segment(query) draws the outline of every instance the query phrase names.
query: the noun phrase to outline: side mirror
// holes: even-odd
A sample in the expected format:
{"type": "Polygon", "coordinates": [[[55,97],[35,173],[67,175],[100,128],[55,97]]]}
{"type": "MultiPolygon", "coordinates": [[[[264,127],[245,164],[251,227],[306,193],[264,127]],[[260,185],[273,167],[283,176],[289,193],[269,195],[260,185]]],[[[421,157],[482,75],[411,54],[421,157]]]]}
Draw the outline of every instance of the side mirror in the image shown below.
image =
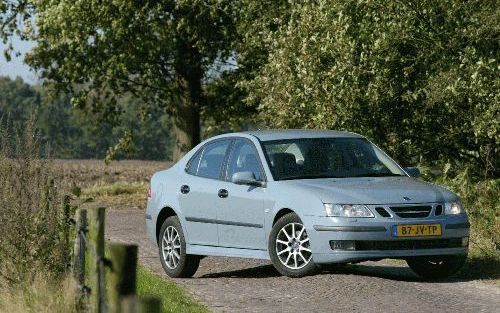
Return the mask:
{"type": "Polygon", "coordinates": [[[416,178],[420,177],[420,169],[419,171],[418,167],[405,167],[404,169],[406,173],[410,175],[412,177],[416,178]]]}
{"type": "Polygon", "coordinates": [[[237,172],[232,175],[232,182],[239,185],[262,186],[263,182],[257,180],[253,172],[250,172],[246,171],[244,172],[237,172]]]}

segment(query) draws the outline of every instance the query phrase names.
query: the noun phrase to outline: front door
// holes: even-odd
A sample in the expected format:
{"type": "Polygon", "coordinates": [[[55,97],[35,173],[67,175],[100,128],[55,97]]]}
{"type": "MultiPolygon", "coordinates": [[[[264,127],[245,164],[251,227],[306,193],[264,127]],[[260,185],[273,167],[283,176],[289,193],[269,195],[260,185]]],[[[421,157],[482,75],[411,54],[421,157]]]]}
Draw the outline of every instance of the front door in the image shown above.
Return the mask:
{"type": "Polygon", "coordinates": [[[219,196],[217,208],[219,241],[219,245],[225,247],[257,249],[266,249],[266,242],[264,234],[264,202],[265,188],[245,185],[238,185],[231,182],[232,175],[237,172],[252,172],[258,180],[263,180],[263,172],[260,160],[254,145],[251,141],[244,139],[239,139],[235,141],[229,157],[226,172],[226,181],[219,183],[219,196]]]}

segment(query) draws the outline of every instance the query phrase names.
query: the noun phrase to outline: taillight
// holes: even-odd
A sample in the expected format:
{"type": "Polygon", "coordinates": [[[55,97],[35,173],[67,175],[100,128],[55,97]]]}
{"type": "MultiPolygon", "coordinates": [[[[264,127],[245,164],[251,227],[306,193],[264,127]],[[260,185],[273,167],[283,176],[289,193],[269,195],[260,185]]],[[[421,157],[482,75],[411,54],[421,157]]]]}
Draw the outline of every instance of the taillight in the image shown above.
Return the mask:
{"type": "Polygon", "coordinates": [[[152,197],[152,192],[151,188],[149,188],[147,193],[147,197],[148,199],[152,197]]]}

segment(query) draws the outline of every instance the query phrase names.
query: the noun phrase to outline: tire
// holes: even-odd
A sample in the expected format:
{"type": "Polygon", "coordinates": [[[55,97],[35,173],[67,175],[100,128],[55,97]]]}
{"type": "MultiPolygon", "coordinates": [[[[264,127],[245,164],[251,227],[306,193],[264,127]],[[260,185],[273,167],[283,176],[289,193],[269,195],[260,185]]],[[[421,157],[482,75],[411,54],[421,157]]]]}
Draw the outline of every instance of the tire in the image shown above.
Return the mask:
{"type": "Polygon", "coordinates": [[[454,255],[452,256],[426,256],[411,258],[406,260],[407,263],[412,270],[419,276],[427,280],[439,280],[444,279],[458,272],[466,262],[467,255],[454,255]]]}
{"type": "Polygon", "coordinates": [[[174,278],[181,278],[192,277],[199,267],[200,257],[186,254],[186,243],[180,222],[177,216],[171,216],[165,220],[161,228],[159,236],[159,254],[162,265],[167,275],[174,278]]]}
{"type": "Polygon", "coordinates": [[[282,217],[274,224],[269,237],[268,246],[269,255],[274,266],[280,274],[290,277],[301,277],[314,274],[318,269],[312,258],[312,254],[310,248],[310,240],[300,218],[294,213],[288,213],[282,217]]]}

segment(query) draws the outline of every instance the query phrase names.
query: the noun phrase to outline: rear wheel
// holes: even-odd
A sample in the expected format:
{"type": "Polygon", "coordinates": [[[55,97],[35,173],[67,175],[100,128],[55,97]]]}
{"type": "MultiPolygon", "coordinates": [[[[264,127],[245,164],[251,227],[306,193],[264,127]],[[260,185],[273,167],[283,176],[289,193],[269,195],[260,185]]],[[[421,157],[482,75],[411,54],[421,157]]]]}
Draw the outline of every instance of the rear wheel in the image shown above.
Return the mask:
{"type": "Polygon", "coordinates": [[[318,269],[313,261],[309,237],[306,230],[299,217],[294,213],[289,213],[280,218],[273,227],[269,239],[268,248],[272,263],[277,270],[283,275],[290,277],[301,277],[315,273],[318,269]]]}
{"type": "Polygon", "coordinates": [[[165,220],[160,231],[159,240],[159,253],[162,265],[168,276],[176,278],[179,277],[192,277],[195,273],[199,266],[200,257],[186,254],[186,244],[185,239],[179,219],[175,216],[171,216],[165,220]]]}
{"type": "Polygon", "coordinates": [[[467,256],[465,255],[455,255],[453,256],[427,256],[417,257],[411,258],[406,260],[409,266],[416,274],[425,279],[430,280],[437,280],[446,278],[458,272],[465,263],[467,256]]]}

